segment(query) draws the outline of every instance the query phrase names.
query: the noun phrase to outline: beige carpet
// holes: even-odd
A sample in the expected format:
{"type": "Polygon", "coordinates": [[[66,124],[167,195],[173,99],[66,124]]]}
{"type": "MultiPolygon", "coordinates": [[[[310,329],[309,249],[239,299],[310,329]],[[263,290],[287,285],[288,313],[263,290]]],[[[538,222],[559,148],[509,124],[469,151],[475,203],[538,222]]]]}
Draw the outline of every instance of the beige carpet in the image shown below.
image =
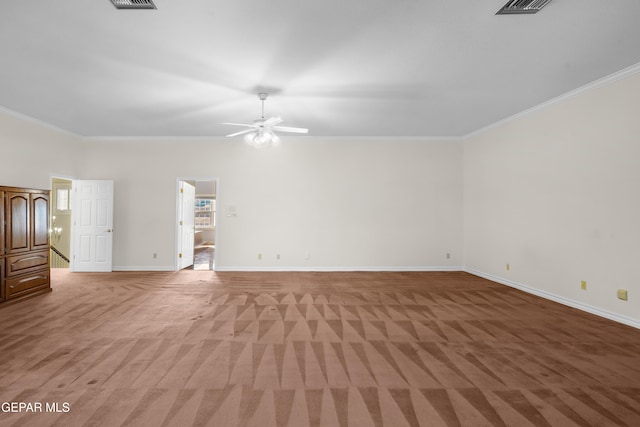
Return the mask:
{"type": "Polygon", "coordinates": [[[73,274],[58,269],[53,273],[52,293],[0,309],[0,426],[340,426],[640,426],[640,331],[572,309],[463,273],[217,273],[213,272],[73,274]],[[11,412],[13,406],[30,403],[33,412],[11,412]]]}

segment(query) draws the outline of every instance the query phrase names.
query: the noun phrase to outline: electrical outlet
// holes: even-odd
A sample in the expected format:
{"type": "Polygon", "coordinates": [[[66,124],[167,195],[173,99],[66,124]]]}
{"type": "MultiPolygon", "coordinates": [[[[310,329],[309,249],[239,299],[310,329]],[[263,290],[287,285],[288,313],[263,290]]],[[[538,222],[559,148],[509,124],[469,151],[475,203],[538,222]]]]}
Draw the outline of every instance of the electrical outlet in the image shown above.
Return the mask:
{"type": "Polygon", "coordinates": [[[156,259],[157,259],[157,253],[153,253],[153,258],[156,259]]]}
{"type": "Polygon", "coordinates": [[[447,253],[446,256],[447,259],[450,259],[451,258],[451,254],[449,253],[447,253]]]}
{"type": "Polygon", "coordinates": [[[280,260],[281,257],[280,254],[277,254],[276,257],[277,260],[280,260]]]}
{"type": "Polygon", "coordinates": [[[587,289],[587,282],[583,280],[581,282],[581,289],[586,291],[587,289]]]}
{"type": "Polygon", "coordinates": [[[258,254],[257,256],[260,261],[262,258],[262,253],[258,253],[258,254]]]}
{"type": "Polygon", "coordinates": [[[617,294],[618,299],[625,301],[629,300],[628,299],[628,294],[627,290],[622,289],[618,289],[617,294]]]}
{"type": "Polygon", "coordinates": [[[507,263],[506,266],[506,270],[509,271],[510,269],[510,264],[507,263]]]}

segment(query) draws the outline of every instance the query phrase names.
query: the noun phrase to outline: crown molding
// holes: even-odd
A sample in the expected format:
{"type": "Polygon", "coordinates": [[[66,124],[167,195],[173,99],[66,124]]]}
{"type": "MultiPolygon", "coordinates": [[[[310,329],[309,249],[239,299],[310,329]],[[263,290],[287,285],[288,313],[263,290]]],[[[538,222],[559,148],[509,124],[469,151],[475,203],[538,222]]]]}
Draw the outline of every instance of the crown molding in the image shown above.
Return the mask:
{"type": "Polygon", "coordinates": [[[16,111],[0,105],[0,112],[27,122],[33,124],[61,133],[83,140],[84,138],[83,136],[67,130],[56,126],[49,123],[25,114],[16,111]]]}
{"type": "Polygon", "coordinates": [[[614,73],[601,78],[568,92],[537,105],[478,129],[467,134],[461,137],[462,140],[467,140],[478,135],[516,120],[551,106],[596,90],[613,83],[636,74],[640,73],[640,62],[631,66],[614,73]]]}
{"type": "MultiPolygon", "coordinates": [[[[405,142],[431,142],[462,141],[463,137],[453,136],[295,136],[281,135],[281,139],[282,143],[290,142],[301,143],[320,141],[323,142],[368,142],[386,142],[390,141],[405,142]]],[[[243,142],[241,139],[229,138],[222,136],[92,136],[81,138],[85,141],[90,142],[150,142],[159,141],[170,142],[174,141],[189,142],[199,142],[203,141],[225,143],[232,143],[243,142]]]]}

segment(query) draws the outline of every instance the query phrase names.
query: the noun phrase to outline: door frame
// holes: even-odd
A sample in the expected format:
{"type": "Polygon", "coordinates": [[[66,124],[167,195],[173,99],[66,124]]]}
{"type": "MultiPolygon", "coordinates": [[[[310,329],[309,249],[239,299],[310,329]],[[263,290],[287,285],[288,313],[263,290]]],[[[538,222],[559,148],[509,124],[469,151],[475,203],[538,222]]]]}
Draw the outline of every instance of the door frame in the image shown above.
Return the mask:
{"type": "MultiPolygon", "coordinates": [[[[49,220],[51,221],[53,214],[57,209],[53,205],[54,193],[53,183],[54,179],[65,180],[72,184],[73,180],[78,178],[67,175],[55,173],[50,173],[49,176],[50,204],[49,220]]],[[[73,245],[71,234],[73,234],[71,230],[73,222],[73,203],[72,199],[73,195],[70,187],[69,190],[69,201],[70,205],[69,220],[69,226],[62,228],[61,236],[63,236],[69,243],[69,252],[67,255],[70,261],[73,249],[72,245],[73,245]]],[[[51,228],[53,225],[50,221],[49,227],[51,228]]],[[[71,266],[71,262],[69,262],[69,271],[71,266]]]]}
{"type": "MultiPolygon", "coordinates": [[[[200,181],[215,182],[216,196],[216,207],[219,206],[220,185],[219,178],[210,176],[177,176],[175,183],[175,206],[174,229],[174,271],[179,271],[178,255],[180,247],[179,237],[180,239],[179,222],[178,218],[180,217],[180,181],[200,181]]],[[[218,236],[219,222],[219,216],[216,220],[216,226],[214,232],[215,249],[214,252],[214,264],[213,271],[215,271],[217,266],[217,260],[219,252],[218,236]]],[[[218,213],[220,209],[216,209],[216,213],[218,213]]]]}

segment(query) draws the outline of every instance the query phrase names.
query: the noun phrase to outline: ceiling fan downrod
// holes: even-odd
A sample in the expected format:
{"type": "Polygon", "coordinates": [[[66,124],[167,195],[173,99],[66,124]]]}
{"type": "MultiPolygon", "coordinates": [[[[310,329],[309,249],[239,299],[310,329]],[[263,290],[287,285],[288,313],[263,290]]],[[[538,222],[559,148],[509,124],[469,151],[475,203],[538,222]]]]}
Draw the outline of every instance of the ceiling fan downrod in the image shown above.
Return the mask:
{"type": "Polygon", "coordinates": [[[268,96],[268,93],[262,92],[257,94],[262,103],[262,113],[261,118],[264,119],[264,103],[268,96]]]}

